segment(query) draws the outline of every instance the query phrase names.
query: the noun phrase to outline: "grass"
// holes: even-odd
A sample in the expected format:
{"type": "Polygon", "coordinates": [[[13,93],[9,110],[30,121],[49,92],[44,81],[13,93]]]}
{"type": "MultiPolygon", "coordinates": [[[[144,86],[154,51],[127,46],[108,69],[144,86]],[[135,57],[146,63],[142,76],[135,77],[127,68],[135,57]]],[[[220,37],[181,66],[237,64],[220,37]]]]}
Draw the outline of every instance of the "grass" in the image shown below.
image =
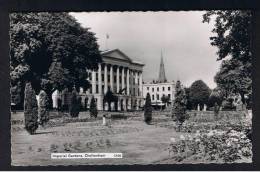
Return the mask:
{"type": "MultiPolygon", "coordinates": [[[[108,126],[102,126],[102,117],[105,112],[99,112],[97,119],[91,119],[88,112],[80,112],[79,118],[64,117],[56,112],[51,112],[51,119],[46,129],[40,127],[37,131],[35,135],[30,135],[23,129],[23,113],[21,112],[12,115],[11,119],[12,129],[11,142],[12,140],[12,165],[19,166],[42,165],[101,165],[105,164],[110,165],[135,164],[153,164],[168,163],[167,159],[169,158],[169,152],[167,149],[170,143],[170,139],[174,138],[178,139],[180,135],[189,135],[193,133],[176,133],[174,127],[174,123],[170,117],[169,112],[157,112],[159,111],[153,113],[152,125],[148,125],[143,122],[143,112],[128,112],[122,114],[126,117],[125,119],[111,119],[111,114],[121,114],[123,113],[115,112],[108,113],[108,126]],[[79,152],[82,153],[92,152],[123,153],[123,159],[81,159],[59,160],[50,160],[50,154],[56,152],[61,153],[68,152],[75,153],[79,152]]],[[[169,161],[170,164],[175,162],[169,161]]]]}

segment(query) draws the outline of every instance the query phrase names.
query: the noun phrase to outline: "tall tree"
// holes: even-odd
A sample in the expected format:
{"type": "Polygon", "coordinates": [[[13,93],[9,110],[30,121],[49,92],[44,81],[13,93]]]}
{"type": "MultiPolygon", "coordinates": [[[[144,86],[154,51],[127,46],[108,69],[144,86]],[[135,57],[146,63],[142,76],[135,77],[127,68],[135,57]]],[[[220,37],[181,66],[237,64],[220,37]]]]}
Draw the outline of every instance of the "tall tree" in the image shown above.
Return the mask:
{"type": "Polygon", "coordinates": [[[97,114],[98,114],[96,102],[94,97],[91,98],[90,107],[90,116],[93,117],[97,118],[97,114]]]}
{"type": "Polygon", "coordinates": [[[186,105],[187,101],[184,89],[182,88],[181,87],[181,82],[179,81],[176,82],[175,91],[175,98],[173,103],[172,112],[172,117],[174,121],[176,121],[178,127],[178,131],[180,131],[182,125],[186,118],[186,105]]]}
{"type": "Polygon", "coordinates": [[[38,110],[37,102],[35,92],[32,88],[31,83],[26,83],[25,90],[24,110],[25,124],[25,128],[30,135],[34,134],[38,127],[38,114],[37,110],[38,110]]]}
{"type": "Polygon", "coordinates": [[[104,97],[104,102],[107,102],[108,104],[108,111],[111,111],[111,104],[112,102],[116,102],[117,98],[116,97],[111,90],[109,86],[108,89],[104,97]]]}
{"type": "Polygon", "coordinates": [[[40,117],[39,122],[40,120],[39,124],[43,126],[49,121],[48,103],[49,102],[46,92],[43,90],[41,90],[39,94],[39,101],[38,105],[39,103],[38,110],[38,116],[40,117]]]}
{"type": "Polygon", "coordinates": [[[215,80],[220,88],[225,89],[227,94],[238,93],[241,95],[243,103],[245,102],[245,94],[251,95],[252,89],[252,55],[251,51],[252,17],[252,12],[244,10],[229,10],[225,11],[221,10],[211,11],[206,12],[203,16],[203,22],[207,22],[209,23],[211,19],[214,19],[214,27],[212,31],[215,35],[210,37],[211,45],[216,46],[218,49],[217,53],[218,57],[217,61],[218,60],[227,59],[223,61],[220,70],[216,75],[215,80]],[[226,58],[229,57],[229,59],[226,58]]]}
{"type": "Polygon", "coordinates": [[[95,35],[86,28],[82,28],[78,22],[71,16],[67,13],[52,13],[42,12],[40,13],[10,13],[10,42],[11,74],[12,86],[16,85],[17,81],[21,81],[24,86],[26,82],[31,82],[33,87],[38,92],[44,84],[47,89],[46,92],[48,94],[55,89],[62,89],[67,86],[71,89],[75,84],[76,88],[81,87],[85,88],[90,85],[86,79],[88,76],[87,69],[97,69],[97,64],[102,61],[95,35]]]}
{"type": "Polygon", "coordinates": [[[147,93],[145,101],[144,110],[144,120],[148,125],[151,121],[152,119],[152,111],[151,98],[149,93],[147,93]]]}
{"type": "Polygon", "coordinates": [[[198,81],[194,81],[190,87],[189,91],[189,98],[192,104],[193,108],[196,108],[198,104],[202,107],[205,104],[207,104],[209,96],[211,92],[210,88],[201,80],[196,80],[198,81]]]}

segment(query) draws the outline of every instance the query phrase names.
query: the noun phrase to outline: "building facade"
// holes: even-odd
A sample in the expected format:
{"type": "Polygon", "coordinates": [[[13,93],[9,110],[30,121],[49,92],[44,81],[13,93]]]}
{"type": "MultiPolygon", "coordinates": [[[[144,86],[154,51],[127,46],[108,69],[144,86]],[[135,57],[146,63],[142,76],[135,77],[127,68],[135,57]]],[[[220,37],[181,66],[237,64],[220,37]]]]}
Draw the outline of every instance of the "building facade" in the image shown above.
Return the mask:
{"type": "MultiPolygon", "coordinates": [[[[121,111],[130,110],[137,110],[143,106],[143,97],[142,86],[143,80],[142,73],[144,64],[140,62],[134,61],[118,49],[111,50],[105,51],[101,53],[103,62],[100,64],[98,64],[98,71],[89,71],[89,77],[88,79],[91,85],[91,86],[85,93],[81,88],[80,93],[84,107],[89,108],[90,102],[93,95],[95,99],[97,104],[98,110],[108,110],[108,104],[104,100],[104,96],[109,89],[118,97],[117,106],[117,110],[121,111]]],[[[111,104],[112,110],[115,110],[116,105],[115,106],[115,102],[111,104]]]]}
{"type": "Polygon", "coordinates": [[[165,82],[163,83],[144,83],[143,86],[143,94],[144,98],[146,97],[147,93],[149,93],[151,97],[151,102],[153,106],[162,106],[166,105],[162,102],[161,98],[164,96],[170,97],[169,98],[169,102],[167,103],[171,104],[173,101],[174,100],[175,84],[174,82],[165,82]]]}
{"type": "Polygon", "coordinates": [[[147,93],[149,93],[151,97],[151,100],[152,106],[162,106],[166,105],[167,107],[167,104],[163,103],[162,100],[162,96],[169,97],[168,105],[172,103],[174,99],[175,89],[175,83],[174,81],[170,82],[168,82],[165,75],[165,71],[164,66],[162,54],[161,55],[161,59],[159,71],[158,79],[155,81],[148,83],[144,83],[143,86],[143,94],[144,98],[146,97],[147,93]]]}

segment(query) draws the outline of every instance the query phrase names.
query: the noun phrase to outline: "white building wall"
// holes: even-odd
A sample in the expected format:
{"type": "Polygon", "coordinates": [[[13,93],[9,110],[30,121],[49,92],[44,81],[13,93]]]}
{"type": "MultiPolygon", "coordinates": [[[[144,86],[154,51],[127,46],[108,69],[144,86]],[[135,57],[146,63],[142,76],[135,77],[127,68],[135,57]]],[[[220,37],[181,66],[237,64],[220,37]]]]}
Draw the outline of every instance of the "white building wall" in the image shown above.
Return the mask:
{"type": "Polygon", "coordinates": [[[170,101],[171,103],[174,99],[175,83],[173,82],[170,82],[166,83],[149,83],[143,84],[143,94],[144,98],[146,97],[147,93],[149,93],[151,97],[152,104],[161,104],[161,98],[163,95],[168,96],[170,93],[170,101]],[[159,99],[157,99],[157,94],[159,95],[159,99]],[[171,89],[169,90],[168,91],[168,86],[171,89]],[[164,87],[164,91],[163,89],[164,87]],[[153,98],[154,96],[154,100],[153,98]]]}

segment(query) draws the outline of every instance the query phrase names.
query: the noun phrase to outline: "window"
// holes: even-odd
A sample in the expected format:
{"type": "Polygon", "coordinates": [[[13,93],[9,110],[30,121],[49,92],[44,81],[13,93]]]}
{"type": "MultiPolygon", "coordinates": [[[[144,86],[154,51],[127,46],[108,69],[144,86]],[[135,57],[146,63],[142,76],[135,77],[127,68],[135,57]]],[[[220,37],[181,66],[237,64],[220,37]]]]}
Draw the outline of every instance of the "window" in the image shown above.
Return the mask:
{"type": "Polygon", "coordinates": [[[98,93],[98,89],[99,91],[98,86],[98,85],[96,85],[96,93],[98,93]]]}
{"type": "Polygon", "coordinates": [[[147,91],[149,91],[149,87],[147,87],[147,91]]]}
{"type": "Polygon", "coordinates": [[[102,74],[102,83],[104,80],[104,74],[102,74]]]}
{"type": "Polygon", "coordinates": [[[171,94],[168,94],[168,97],[171,98],[171,94]]]}
{"type": "Polygon", "coordinates": [[[159,100],[159,94],[157,94],[157,100],[159,100]]]}
{"type": "Polygon", "coordinates": [[[165,91],[165,87],[162,87],[162,90],[165,91]]]}
{"type": "Polygon", "coordinates": [[[119,83],[122,83],[122,78],[120,77],[119,79],[119,83]]]}
{"type": "Polygon", "coordinates": [[[96,73],[96,81],[98,81],[98,73],[96,73]]]}
{"type": "Polygon", "coordinates": [[[114,76],[114,83],[116,83],[116,76],[114,76]]]}
{"type": "Polygon", "coordinates": [[[89,75],[89,80],[92,80],[92,75],[89,75]]]}
{"type": "Polygon", "coordinates": [[[154,95],[152,95],[152,100],[154,100],[154,95]]]}
{"type": "Polygon", "coordinates": [[[108,78],[108,82],[110,82],[110,75],[108,75],[107,80],[108,78]]]}
{"type": "Polygon", "coordinates": [[[170,87],[168,87],[168,91],[170,91],[170,87]]]}
{"type": "Polygon", "coordinates": [[[159,87],[157,87],[157,91],[159,91],[159,87]]]}
{"type": "Polygon", "coordinates": [[[104,95],[104,85],[102,85],[102,92],[104,95]]]}
{"type": "Polygon", "coordinates": [[[90,94],[92,94],[92,86],[91,84],[89,90],[90,94]]]}
{"type": "Polygon", "coordinates": [[[154,92],[154,88],[152,88],[152,92],[154,92]]]}

